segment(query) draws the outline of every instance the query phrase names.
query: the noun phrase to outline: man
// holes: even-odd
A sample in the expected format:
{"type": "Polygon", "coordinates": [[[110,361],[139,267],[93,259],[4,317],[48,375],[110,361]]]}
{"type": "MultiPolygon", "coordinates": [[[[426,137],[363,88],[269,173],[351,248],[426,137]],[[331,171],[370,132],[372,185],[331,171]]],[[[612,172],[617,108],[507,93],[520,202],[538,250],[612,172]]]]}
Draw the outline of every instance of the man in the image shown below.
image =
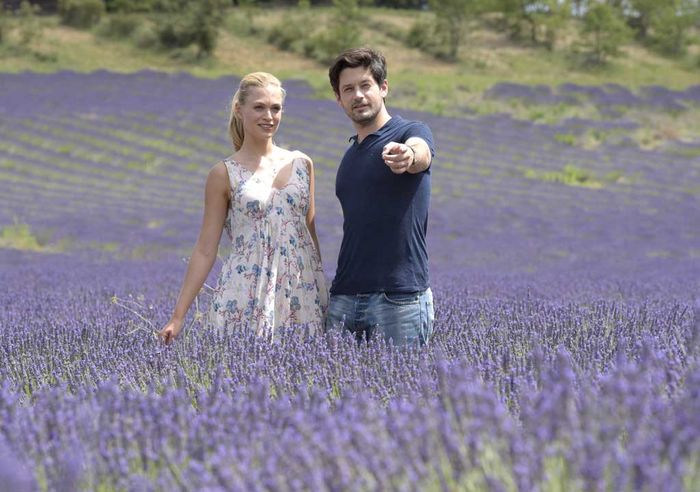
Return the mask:
{"type": "Polygon", "coordinates": [[[326,322],[326,328],[344,328],[355,334],[358,340],[380,336],[398,346],[427,343],[431,335],[434,316],[432,293],[429,286],[428,259],[425,239],[430,195],[430,165],[434,154],[432,133],[424,123],[391,116],[386,109],[384,99],[388,92],[386,61],[380,53],[368,48],[348,49],[338,56],[329,70],[329,78],[338,103],[351,120],[356,131],[338,169],[336,180],[336,194],[341,204],[344,216],[343,237],[326,322]]]}

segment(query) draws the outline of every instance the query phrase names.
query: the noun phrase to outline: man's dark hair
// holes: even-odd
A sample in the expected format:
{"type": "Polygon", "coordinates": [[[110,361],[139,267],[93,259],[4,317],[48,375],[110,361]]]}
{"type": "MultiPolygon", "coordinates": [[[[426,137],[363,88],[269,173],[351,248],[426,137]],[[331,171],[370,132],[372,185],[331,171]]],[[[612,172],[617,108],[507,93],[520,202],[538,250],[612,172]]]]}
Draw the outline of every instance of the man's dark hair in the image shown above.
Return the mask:
{"type": "Polygon", "coordinates": [[[380,53],[370,48],[363,48],[353,48],[345,50],[337,57],[332,65],[329,69],[329,77],[331,85],[335,93],[339,95],[339,80],[341,72],[347,68],[365,67],[370,69],[371,75],[379,86],[387,78],[387,70],[385,57],[380,53]]]}

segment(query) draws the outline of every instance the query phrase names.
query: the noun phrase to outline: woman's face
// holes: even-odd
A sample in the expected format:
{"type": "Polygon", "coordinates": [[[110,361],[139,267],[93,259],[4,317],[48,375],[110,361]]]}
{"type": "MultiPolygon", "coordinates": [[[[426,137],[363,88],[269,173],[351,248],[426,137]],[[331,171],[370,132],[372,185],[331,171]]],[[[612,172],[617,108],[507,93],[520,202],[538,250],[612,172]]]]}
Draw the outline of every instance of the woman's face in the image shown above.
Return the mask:
{"type": "Polygon", "coordinates": [[[252,137],[258,139],[272,138],[276,132],[281,121],[283,106],[283,96],[280,87],[269,85],[265,87],[254,87],[249,90],[247,97],[242,104],[237,104],[236,111],[242,120],[245,134],[245,138],[252,137]]]}

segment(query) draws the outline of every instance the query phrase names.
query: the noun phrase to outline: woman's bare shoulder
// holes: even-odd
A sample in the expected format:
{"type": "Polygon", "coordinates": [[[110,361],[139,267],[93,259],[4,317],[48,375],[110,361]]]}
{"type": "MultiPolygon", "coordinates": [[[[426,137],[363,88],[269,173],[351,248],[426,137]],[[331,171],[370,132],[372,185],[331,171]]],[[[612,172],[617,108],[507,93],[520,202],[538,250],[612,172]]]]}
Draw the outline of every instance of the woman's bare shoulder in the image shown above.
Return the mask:
{"type": "Polygon", "coordinates": [[[308,167],[312,167],[313,166],[313,162],[311,158],[306,154],[303,152],[299,150],[293,150],[295,151],[291,151],[292,156],[293,157],[291,158],[304,160],[308,167]]]}
{"type": "Polygon", "coordinates": [[[222,160],[212,166],[208,173],[207,182],[207,188],[226,193],[228,193],[230,185],[229,176],[229,172],[225,160],[222,160]]]}
{"type": "Polygon", "coordinates": [[[228,170],[226,162],[227,158],[218,162],[212,166],[209,172],[209,176],[218,179],[228,179],[228,170]]]}

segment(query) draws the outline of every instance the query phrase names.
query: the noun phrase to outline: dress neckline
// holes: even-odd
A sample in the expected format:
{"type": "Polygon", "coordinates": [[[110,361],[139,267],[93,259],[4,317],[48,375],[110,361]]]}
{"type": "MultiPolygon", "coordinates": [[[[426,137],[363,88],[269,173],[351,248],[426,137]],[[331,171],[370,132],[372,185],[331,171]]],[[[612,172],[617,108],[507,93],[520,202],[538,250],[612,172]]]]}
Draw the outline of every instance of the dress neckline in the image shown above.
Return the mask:
{"type": "MultiPolygon", "coordinates": [[[[294,165],[301,157],[297,155],[294,155],[290,161],[285,163],[277,169],[272,180],[272,185],[270,186],[271,192],[280,191],[289,186],[292,180],[294,172],[294,165]],[[278,187],[273,185],[279,173],[288,165],[292,166],[289,177],[283,185],[278,187]]],[[[258,182],[263,181],[258,177],[256,177],[257,170],[253,171],[243,165],[238,161],[229,156],[228,160],[236,165],[237,168],[248,174],[248,178],[246,180],[254,179],[258,182]]],[[[296,152],[292,153],[296,154],[296,152]]]]}

